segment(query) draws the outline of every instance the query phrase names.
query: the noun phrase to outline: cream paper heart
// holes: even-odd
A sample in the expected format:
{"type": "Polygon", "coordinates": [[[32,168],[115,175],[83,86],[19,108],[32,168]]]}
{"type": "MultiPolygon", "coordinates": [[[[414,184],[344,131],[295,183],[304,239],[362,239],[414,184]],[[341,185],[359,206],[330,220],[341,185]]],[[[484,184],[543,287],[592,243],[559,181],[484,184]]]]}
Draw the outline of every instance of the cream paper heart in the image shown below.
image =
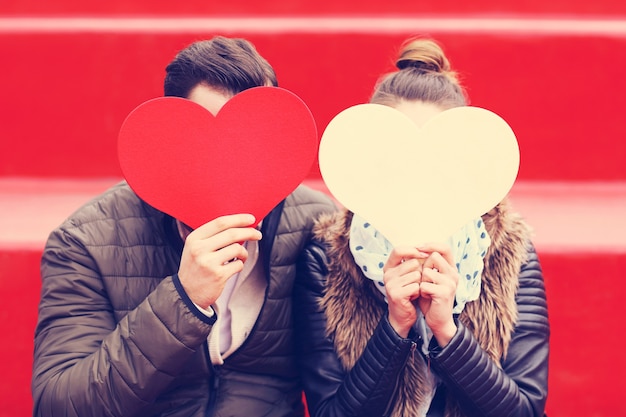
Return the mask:
{"type": "Polygon", "coordinates": [[[322,135],[319,150],[319,162],[321,175],[331,194],[344,206],[367,220],[383,234],[394,246],[407,245],[415,246],[427,242],[441,242],[471,220],[484,214],[497,205],[509,192],[517,176],[520,158],[517,140],[511,128],[501,117],[486,109],[468,106],[443,111],[430,119],[419,129],[412,120],[396,109],[379,104],[361,104],[346,109],[333,118],[322,135]]]}

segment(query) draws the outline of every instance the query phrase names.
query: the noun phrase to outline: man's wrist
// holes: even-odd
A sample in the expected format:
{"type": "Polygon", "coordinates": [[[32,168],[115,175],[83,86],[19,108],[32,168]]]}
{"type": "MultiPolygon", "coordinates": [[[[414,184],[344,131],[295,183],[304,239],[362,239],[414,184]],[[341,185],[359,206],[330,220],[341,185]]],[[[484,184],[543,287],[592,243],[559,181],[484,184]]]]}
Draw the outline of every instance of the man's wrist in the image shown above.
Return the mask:
{"type": "Polygon", "coordinates": [[[198,309],[200,311],[208,317],[213,317],[215,314],[215,312],[213,308],[209,305],[206,309],[194,303],[194,304],[198,309]]]}

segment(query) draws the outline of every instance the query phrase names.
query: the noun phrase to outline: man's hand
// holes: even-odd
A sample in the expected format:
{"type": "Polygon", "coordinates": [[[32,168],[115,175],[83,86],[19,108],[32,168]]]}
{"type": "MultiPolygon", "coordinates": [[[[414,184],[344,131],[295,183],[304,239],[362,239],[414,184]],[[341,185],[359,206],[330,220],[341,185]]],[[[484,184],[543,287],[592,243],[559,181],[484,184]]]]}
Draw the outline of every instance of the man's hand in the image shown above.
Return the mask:
{"type": "Polygon", "coordinates": [[[254,216],[247,214],[236,214],[217,218],[201,226],[189,234],[186,239],[179,268],[178,275],[183,287],[192,301],[199,306],[206,309],[220,296],[227,280],[242,270],[248,254],[241,242],[261,239],[261,232],[250,226],[255,222],[254,216]]]}

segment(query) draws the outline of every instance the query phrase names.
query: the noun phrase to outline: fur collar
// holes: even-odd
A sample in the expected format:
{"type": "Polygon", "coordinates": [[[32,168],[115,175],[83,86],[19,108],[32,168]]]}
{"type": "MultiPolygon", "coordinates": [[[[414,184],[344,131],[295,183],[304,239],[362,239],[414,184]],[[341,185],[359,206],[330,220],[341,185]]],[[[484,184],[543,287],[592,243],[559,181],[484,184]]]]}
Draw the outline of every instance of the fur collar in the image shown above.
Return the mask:
{"type": "MultiPolygon", "coordinates": [[[[517,318],[515,296],[518,285],[518,275],[521,267],[526,258],[529,230],[521,218],[510,211],[508,203],[506,199],[482,217],[492,242],[485,259],[480,299],[467,304],[459,319],[474,335],[481,346],[498,365],[505,356],[517,318]]],[[[354,262],[349,247],[349,233],[352,214],[349,210],[321,217],[314,230],[316,237],[326,243],[328,248],[329,274],[326,291],[322,303],[327,319],[327,333],[334,341],[336,351],[345,370],[351,369],[364,350],[380,319],[386,311],[386,304],[381,293],[375,288],[371,280],[365,278],[354,262]]],[[[416,416],[419,404],[423,402],[426,394],[420,390],[429,370],[420,354],[412,356],[400,378],[393,416],[416,416]]],[[[446,416],[462,416],[452,401],[448,401],[446,416]]]]}

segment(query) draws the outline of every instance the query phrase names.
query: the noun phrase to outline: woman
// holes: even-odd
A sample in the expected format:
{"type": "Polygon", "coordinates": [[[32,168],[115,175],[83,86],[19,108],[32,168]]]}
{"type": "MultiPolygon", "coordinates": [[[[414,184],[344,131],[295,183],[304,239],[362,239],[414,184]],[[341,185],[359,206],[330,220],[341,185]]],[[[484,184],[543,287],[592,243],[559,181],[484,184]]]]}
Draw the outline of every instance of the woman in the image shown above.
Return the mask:
{"type": "MultiPolygon", "coordinates": [[[[393,247],[367,221],[348,211],[321,217],[315,229],[315,239],[308,247],[299,265],[303,273],[297,279],[295,289],[296,338],[308,406],[312,417],[331,416],[543,416],[547,394],[549,326],[543,278],[539,262],[524,221],[511,210],[505,199],[488,213],[465,226],[444,243],[428,243],[420,247],[393,247]]],[[[405,44],[396,63],[398,70],[381,79],[370,102],[391,106],[407,115],[419,126],[430,117],[449,108],[466,105],[466,96],[440,47],[433,40],[415,39],[405,44]]]]}

